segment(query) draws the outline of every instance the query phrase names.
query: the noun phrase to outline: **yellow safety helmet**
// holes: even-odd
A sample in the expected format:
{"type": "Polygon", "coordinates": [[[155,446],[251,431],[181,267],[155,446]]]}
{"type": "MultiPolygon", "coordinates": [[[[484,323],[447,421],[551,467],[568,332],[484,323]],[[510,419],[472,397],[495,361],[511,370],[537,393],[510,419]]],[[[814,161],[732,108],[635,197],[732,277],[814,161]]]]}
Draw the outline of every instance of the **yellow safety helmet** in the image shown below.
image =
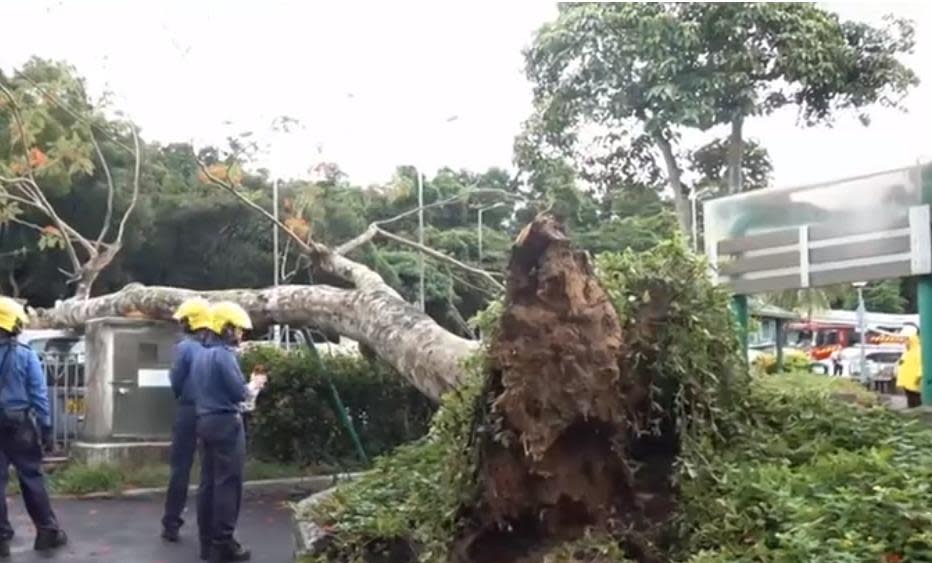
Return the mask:
{"type": "Polygon", "coordinates": [[[212,327],[211,310],[211,306],[209,302],[202,298],[197,297],[188,299],[181,303],[173,315],[173,319],[180,322],[186,318],[190,330],[208,329],[212,327]]]}
{"type": "Polygon", "coordinates": [[[27,324],[29,319],[23,306],[16,301],[8,297],[0,297],[0,329],[4,330],[11,333],[17,332],[19,324],[23,325],[27,324]]]}
{"type": "Polygon", "coordinates": [[[249,315],[244,308],[234,302],[226,301],[214,304],[211,309],[212,319],[212,329],[216,334],[221,334],[225,326],[229,324],[236,328],[244,330],[251,330],[253,326],[249,315]]]}

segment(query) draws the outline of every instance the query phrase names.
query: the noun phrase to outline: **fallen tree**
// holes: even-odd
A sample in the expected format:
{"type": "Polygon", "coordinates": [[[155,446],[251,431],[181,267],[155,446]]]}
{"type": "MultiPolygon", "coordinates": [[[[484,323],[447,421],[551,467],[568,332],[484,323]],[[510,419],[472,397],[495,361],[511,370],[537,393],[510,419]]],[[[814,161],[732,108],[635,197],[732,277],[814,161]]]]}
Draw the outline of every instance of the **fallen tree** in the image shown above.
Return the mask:
{"type": "Polygon", "coordinates": [[[520,234],[513,249],[503,305],[486,316],[484,346],[470,363],[465,383],[446,397],[427,439],[383,460],[370,476],[338,489],[307,516],[332,535],[313,556],[314,561],[513,563],[667,561],[677,546],[680,498],[678,483],[685,468],[696,469],[705,449],[726,442],[747,414],[742,402],[746,386],[726,294],[711,286],[703,264],[675,240],[648,253],[602,256],[594,267],[585,253],[574,250],[560,225],[548,217],[539,217],[520,234]]]}
{"type": "Polygon", "coordinates": [[[60,302],[54,308],[34,310],[35,326],[48,327],[80,327],[94,318],[131,316],[168,320],[180,302],[192,296],[201,296],[210,300],[232,300],[246,307],[258,328],[275,323],[314,327],[339,334],[365,344],[427,396],[436,399],[456,385],[463,376],[462,360],[477,348],[478,342],[465,339],[447,331],[415,307],[405,302],[391,289],[381,285],[359,289],[344,289],[323,285],[294,285],[255,290],[230,290],[201,292],[169,287],[149,287],[133,284],[116,293],[84,300],[73,299],[60,302]]]}

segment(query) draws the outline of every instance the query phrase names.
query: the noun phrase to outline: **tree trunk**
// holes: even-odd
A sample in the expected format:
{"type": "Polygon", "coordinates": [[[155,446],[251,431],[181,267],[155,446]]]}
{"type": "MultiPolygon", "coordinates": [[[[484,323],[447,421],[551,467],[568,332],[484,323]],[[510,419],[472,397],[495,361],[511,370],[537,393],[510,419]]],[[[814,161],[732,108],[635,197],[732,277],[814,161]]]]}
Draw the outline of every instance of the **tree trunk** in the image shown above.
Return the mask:
{"type": "Polygon", "coordinates": [[[655,133],[652,135],[662,154],[667,172],[668,182],[673,192],[674,204],[679,224],[684,233],[689,237],[691,232],[692,218],[691,210],[685,189],[682,183],[681,175],[681,171],[677,164],[671,143],[662,133],[655,133]]]}
{"type": "Polygon", "coordinates": [[[478,342],[461,338],[447,331],[416,308],[406,303],[393,291],[378,285],[368,290],[349,290],[320,285],[308,286],[283,286],[258,290],[233,290],[200,292],[168,287],[148,287],[133,283],[117,293],[89,299],[71,299],[58,303],[54,308],[34,311],[34,327],[82,327],[90,320],[105,317],[138,316],[155,319],[168,320],[181,301],[196,295],[212,301],[229,300],[239,303],[249,312],[257,329],[274,324],[286,324],[297,327],[312,327],[341,334],[373,349],[379,357],[396,369],[424,394],[435,400],[462,380],[465,374],[462,362],[478,348],[478,342]]]}
{"type": "Polygon", "coordinates": [[[729,194],[736,194],[743,191],[743,166],[744,146],[742,133],[743,121],[744,117],[740,114],[736,114],[731,123],[731,131],[727,153],[727,170],[728,190],[729,194]]]}
{"type": "Polygon", "coordinates": [[[121,247],[119,244],[105,246],[102,251],[95,251],[81,267],[78,273],[78,279],[73,299],[82,301],[90,298],[93,287],[100,275],[112,262],[121,247]]]}

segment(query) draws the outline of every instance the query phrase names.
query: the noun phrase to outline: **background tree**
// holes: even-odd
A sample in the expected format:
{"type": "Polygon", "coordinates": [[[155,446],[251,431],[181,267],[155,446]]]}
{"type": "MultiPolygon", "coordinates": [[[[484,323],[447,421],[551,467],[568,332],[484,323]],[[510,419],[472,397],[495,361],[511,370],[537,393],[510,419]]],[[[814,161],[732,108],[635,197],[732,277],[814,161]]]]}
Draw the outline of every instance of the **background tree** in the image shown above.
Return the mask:
{"type": "Polygon", "coordinates": [[[854,109],[865,124],[869,107],[877,103],[896,107],[907,90],[918,82],[914,73],[899,62],[898,55],[911,51],[915,40],[911,23],[891,19],[881,28],[840,20],[836,15],[813,4],[751,3],[573,3],[561,4],[557,20],[541,27],[526,54],[526,74],[534,85],[535,112],[526,125],[525,137],[544,154],[559,154],[572,160],[578,148],[592,139],[607,139],[644,155],[646,147],[662,163],[680,226],[688,233],[691,219],[688,198],[690,188],[684,177],[685,159],[676,151],[680,133],[685,128],[708,131],[718,126],[727,126],[731,133],[721,142],[725,148],[728,192],[743,191],[744,157],[758,146],[745,147],[743,127],[747,118],[769,114],[786,106],[797,106],[803,125],[830,122],[839,110],[854,109]]]}
{"type": "MultiPolygon", "coordinates": [[[[99,275],[113,260],[122,247],[128,221],[135,207],[139,193],[141,150],[134,126],[108,120],[91,106],[81,84],[70,67],[33,59],[11,77],[0,75],[0,225],[11,224],[36,231],[36,250],[63,249],[69,260],[68,282],[75,285],[74,295],[86,299],[99,275]],[[84,190],[105,192],[104,211],[92,229],[82,229],[75,223],[68,220],[66,210],[55,204],[72,195],[85,199],[81,212],[86,215],[95,198],[86,198],[84,190]],[[124,186],[128,201],[122,209],[115,209],[118,184],[124,186]],[[125,162],[127,152],[132,160],[125,162]]],[[[13,286],[17,286],[15,265],[8,272],[13,286]]],[[[19,236],[24,248],[28,251],[29,243],[19,236]]]]}

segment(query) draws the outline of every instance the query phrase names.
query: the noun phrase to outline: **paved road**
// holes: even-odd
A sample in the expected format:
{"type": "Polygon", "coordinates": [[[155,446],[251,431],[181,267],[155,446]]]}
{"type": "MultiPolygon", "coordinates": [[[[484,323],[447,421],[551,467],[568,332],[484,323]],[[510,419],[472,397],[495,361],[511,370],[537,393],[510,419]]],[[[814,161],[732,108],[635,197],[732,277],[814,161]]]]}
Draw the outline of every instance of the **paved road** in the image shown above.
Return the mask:
{"type": "MultiPolygon", "coordinates": [[[[34,535],[33,529],[19,497],[9,497],[8,502],[12,521],[17,534],[11,547],[13,562],[27,562],[52,561],[72,563],[199,563],[193,502],[189,504],[185,517],[188,522],[182,530],[182,543],[169,544],[159,539],[162,498],[143,498],[87,501],[73,500],[54,500],[53,504],[62,525],[69,534],[70,544],[52,556],[41,556],[32,550],[34,535]]],[[[293,560],[294,541],[292,533],[290,509],[285,505],[289,498],[279,496],[246,496],[240,518],[238,537],[253,550],[253,561],[263,563],[287,563],[293,560]]]]}

